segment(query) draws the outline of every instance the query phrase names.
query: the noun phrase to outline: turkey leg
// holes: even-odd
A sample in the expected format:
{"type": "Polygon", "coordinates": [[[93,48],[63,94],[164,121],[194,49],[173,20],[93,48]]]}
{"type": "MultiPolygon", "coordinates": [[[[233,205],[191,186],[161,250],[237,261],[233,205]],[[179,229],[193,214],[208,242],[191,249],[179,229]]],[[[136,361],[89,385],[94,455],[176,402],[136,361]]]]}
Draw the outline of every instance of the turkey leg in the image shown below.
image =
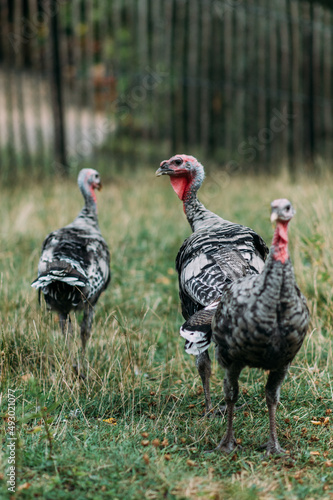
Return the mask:
{"type": "Polygon", "coordinates": [[[205,416],[211,414],[212,408],[211,398],[210,393],[210,385],[211,367],[211,363],[209,355],[208,350],[207,350],[196,356],[196,366],[199,374],[201,378],[205,397],[205,416]]]}
{"type": "Polygon", "coordinates": [[[281,385],[287,373],[289,366],[286,366],[279,370],[275,371],[270,371],[265,389],[266,395],[266,401],[268,409],[269,415],[270,430],[270,434],[268,442],[264,446],[266,449],[266,455],[274,454],[278,454],[285,453],[285,450],[280,446],[277,435],[276,424],[275,416],[277,407],[279,401],[281,385]]]}
{"type": "Polygon", "coordinates": [[[233,418],[234,408],[238,398],[239,387],[238,380],[242,367],[238,365],[231,365],[226,371],[224,381],[224,395],[227,406],[227,430],[225,435],[215,450],[225,453],[231,453],[237,445],[236,441],[234,437],[233,428],[233,418]]]}

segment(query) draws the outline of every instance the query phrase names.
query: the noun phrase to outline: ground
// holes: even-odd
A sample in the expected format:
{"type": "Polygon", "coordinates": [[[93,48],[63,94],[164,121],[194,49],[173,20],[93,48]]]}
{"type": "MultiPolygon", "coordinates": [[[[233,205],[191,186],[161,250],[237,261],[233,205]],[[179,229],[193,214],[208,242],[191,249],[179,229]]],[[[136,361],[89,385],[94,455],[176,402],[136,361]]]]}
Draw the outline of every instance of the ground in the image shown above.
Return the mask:
{"type": "MultiPolygon", "coordinates": [[[[211,173],[199,194],[206,206],[226,218],[252,227],[270,244],[273,230],[269,222],[269,204],[275,198],[288,197],[298,211],[290,226],[290,247],[299,286],[308,299],[312,320],[308,335],[282,387],[280,404],[277,413],[278,435],[289,456],[265,458],[259,447],[268,437],[268,421],[264,393],[266,374],[260,370],[246,369],[241,374],[239,404],[246,404],[235,416],[235,435],[242,447],[230,456],[204,453],[216,447],[225,430],[225,416],[209,420],[202,417],[204,399],[193,356],[186,355],[178,332],[182,322],[174,262],[178,248],[190,231],[179,201],[166,178],[155,178],[153,169],[112,178],[98,195],[100,226],[112,252],[112,282],[97,304],[92,336],[88,348],[88,375],[85,381],[78,380],[72,373],[71,362],[79,353],[79,316],[73,317],[75,336],[70,352],[65,347],[56,315],[46,312],[43,302],[39,308],[35,291],[29,286],[35,277],[42,242],[47,233],[70,222],[80,210],[82,201],[74,179],[22,185],[2,190],[0,210],[1,229],[0,272],[1,321],[0,326],[1,418],[0,498],[91,499],[284,499],[333,499],[333,448],[332,427],[333,411],[332,315],[333,235],[331,227],[333,213],[332,178],[318,180],[303,178],[291,184],[286,176],[269,179],[211,173]],[[16,494],[7,491],[10,453],[8,445],[15,441],[16,494]],[[15,412],[14,428],[10,418],[13,407],[15,412]]],[[[212,382],[213,403],[221,403],[223,373],[214,360],[212,382]]]]}

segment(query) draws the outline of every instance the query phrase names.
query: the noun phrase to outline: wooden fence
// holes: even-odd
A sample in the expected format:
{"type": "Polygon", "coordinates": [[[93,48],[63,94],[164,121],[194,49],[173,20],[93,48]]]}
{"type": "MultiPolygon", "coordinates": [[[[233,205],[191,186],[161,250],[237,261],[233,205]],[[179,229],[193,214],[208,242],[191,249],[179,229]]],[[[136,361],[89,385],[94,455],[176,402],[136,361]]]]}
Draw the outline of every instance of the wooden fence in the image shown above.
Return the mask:
{"type": "Polygon", "coordinates": [[[39,176],[59,170],[76,169],[85,162],[115,165],[155,163],[179,151],[198,155],[204,163],[213,162],[226,168],[273,172],[283,163],[291,169],[313,170],[325,163],[330,164],[333,152],[333,12],[327,3],[293,0],[117,0],[0,0],[0,166],[4,179],[25,171],[39,176]]]}

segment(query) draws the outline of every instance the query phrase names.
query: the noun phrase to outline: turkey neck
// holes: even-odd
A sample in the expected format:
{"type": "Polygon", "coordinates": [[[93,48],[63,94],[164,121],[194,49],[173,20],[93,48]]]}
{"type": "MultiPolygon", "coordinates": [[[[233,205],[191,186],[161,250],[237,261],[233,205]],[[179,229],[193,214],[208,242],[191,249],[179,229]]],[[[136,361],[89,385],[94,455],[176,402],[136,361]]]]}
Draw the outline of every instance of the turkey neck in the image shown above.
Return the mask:
{"type": "Polygon", "coordinates": [[[93,187],[86,184],[83,184],[80,188],[85,201],[85,205],[79,214],[77,219],[88,219],[92,222],[98,227],[97,204],[96,195],[93,187]]]}
{"type": "Polygon", "coordinates": [[[289,258],[288,247],[288,237],[287,233],[289,221],[278,221],[276,227],[269,256],[266,262],[263,272],[258,278],[262,284],[261,297],[265,297],[265,300],[261,301],[268,317],[272,314],[272,308],[275,303],[282,300],[283,291],[288,281],[288,285],[289,299],[290,296],[294,279],[293,267],[289,258]]]}
{"type": "Polygon", "coordinates": [[[217,219],[221,220],[217,215],[205,208],[205,206],[198,200],[197,195],[197,191],[198,187],[192,184],[185,192],[182,200],[183,202],[183,208],[188,221],[191,227],[193,232],[198,230],[209,225],[217,219]]]}

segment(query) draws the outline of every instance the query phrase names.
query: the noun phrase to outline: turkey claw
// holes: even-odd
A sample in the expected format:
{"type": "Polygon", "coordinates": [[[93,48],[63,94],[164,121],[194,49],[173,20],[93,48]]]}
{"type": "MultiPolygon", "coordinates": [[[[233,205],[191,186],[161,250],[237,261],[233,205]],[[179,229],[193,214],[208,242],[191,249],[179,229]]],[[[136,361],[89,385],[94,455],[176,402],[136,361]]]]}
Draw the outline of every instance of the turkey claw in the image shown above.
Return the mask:
{"type": "Polygon", "coordinates": [[[273,455],[277,455],[284,456],[288,455],[287,451],[280,446],[279,443],[275,444],[274,444],[269,441],[265,443],[261,445],[260,444],[260,449],[264,449],[266,450],[264,456],[267,457],[273,455]]]}
{"type": "Polygon", "coordinates": [[[84,373],[79,373],[78,366],[75,364],[73,364],[72,367],[75,375],[81,380],[86,380],[86,377],[84,373]]]}
{"type": "Polygon", "coordinates": [[[230,440],[232,441],[223,440],[215,449],[206,451],[205,453],[210,453],[219,452],[224,454],[228,454],[232,453],[236,449],[241,449],[243,448],[239,445],[238,445],[235,439],[230,440]]]}

